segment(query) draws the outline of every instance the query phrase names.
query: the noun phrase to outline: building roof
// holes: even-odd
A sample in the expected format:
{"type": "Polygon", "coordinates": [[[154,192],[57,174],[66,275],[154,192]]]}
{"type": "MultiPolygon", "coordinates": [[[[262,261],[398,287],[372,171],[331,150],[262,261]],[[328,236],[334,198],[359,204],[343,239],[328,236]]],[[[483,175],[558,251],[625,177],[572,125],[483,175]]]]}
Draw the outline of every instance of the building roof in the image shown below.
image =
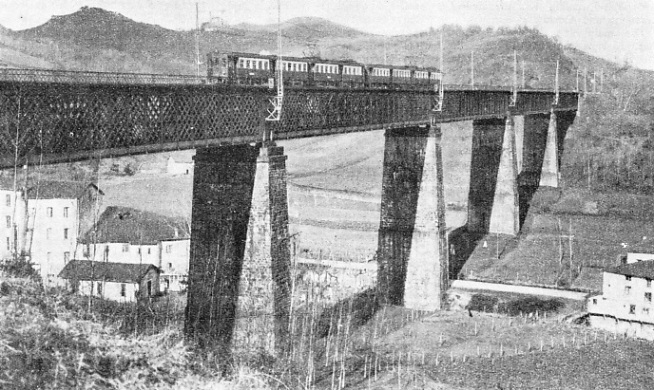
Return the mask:
{"type": "Polygon", "coordinates": [[[58,277],[65,279],[71,279],[89,281],[97,281],[101,280],[105,281],[123,283],[139,283],[149,270],[153,269],[159,273],[159,268],[151,264],[132,264],[124,263],[102,262],[87,260],[72,260],[63,268],[58,277]]]}
{"type": "Polygon", "coordinates": [[[648,261],[641,261],[633,263],[625,264],[615,267],[606,270],[606,272],[623,275],[644,278],[654,279],[654,261],[650,260],[648,261]]]}
{"type": "Polygon", "coordinates": [[[27,190],[27,199],[79,199],[89,187],[94,189],[104,196],[104,192],[95,184],[75,181],[40,181],[39,183],[29,186],[27,190]]]}
{"type": "Polygon", "coordinates": [[[152,245],[162,241],[189,238],[190,234],[188,225],[184,219],[169,217],[128,207],[108,206],[100,216],[96,225],[83,235],[79,242],[84,244],[105,243],[126,243],[138,245],[152,245]]]}

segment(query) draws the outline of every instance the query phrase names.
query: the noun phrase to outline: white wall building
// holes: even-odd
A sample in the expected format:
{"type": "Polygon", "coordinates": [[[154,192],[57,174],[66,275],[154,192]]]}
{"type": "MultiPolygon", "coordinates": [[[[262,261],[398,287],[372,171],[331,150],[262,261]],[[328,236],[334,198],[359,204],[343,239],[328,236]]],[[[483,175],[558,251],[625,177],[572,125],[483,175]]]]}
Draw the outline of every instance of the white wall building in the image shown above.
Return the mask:
{"type": "Polygon", "coordinates": [[[193,161],[181,162],[176,161],[172,156],[167,159],[166,171],[168,175],[192,175],[193,173],[194,165],[193,161]]]}
{"type": "Polygon", "coordinates": [[[90,296],[121,302],[132,302],[139,298],[148,298],[159,293],[159,270],[156,266],[149,264],[132,264],[82,260],[70,260],[58,275],[61,278],[67,280],[71,290],[79,295],[90,296]]]}
{"type": "Polygon", "coordinates": [[[650,340],[654,340],[654,307],[652,303],[654,272],[654,261],[638,261],[618,266],[607,270],[603,274],[603,294],[589,297],[587,301],[587,308],[591,325],[603,329],[650,340]]]}
{"type": "Polygon", "coordinates": [[[190,238],[179,238],[175,239],[162,240],[159,246],[161,255],[159,265],[161,272],[161,286],[162,290],[179,291],[185,289],[189,270],[190,242],[190,238]]]}
{"type": "Polygon", "coordinates": [[[94,228],[88,231],[80,240],[80,245],[75,253],[75,259],[132,264],[151,264],[161,269],[161,286],[163,291],[179,291],[184,289],[188,274],[190,250],[190,234],[186,221],[126,207],[110,206],[103,212],[94,228]]]}
{"type": "Polygon", "coordinates": [[[77,182],[43,182],[27,190],[26,248],[32,262],[39,272],[45,286],[61,286],[65,282],[57,276],[68,262],[72,259],[78,245],[78,239],[83,226],[88,226],[88,221],[92,220],[100,206],[103,193],[93,184],[84,185],[77,182]]]}
{"type": "Polygon", "coordinates": [[[21,188],[14,191],[13,183],[8,183],[0,182],[0,260],[7,260],[12,259],[23,251],[25,242],[25,232],[26,210],[24,194],[21,188]]]}

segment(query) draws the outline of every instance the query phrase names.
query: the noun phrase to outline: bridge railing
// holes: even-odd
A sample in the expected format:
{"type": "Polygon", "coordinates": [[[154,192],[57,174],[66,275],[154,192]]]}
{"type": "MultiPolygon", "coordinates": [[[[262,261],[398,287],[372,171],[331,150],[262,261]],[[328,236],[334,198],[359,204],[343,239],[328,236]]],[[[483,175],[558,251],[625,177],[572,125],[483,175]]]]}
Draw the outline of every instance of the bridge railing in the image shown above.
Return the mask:
{"type": "Polygon", "coordinates": [[[26,69],[0,68],[0,81],[55,83],[96,84],[130,84],[163,85],[179,84],[186,85],[197,85],[206,83],[206,78],[184,75],[148,74],[81,71],[52,70],[40,69],[26,69]]]}

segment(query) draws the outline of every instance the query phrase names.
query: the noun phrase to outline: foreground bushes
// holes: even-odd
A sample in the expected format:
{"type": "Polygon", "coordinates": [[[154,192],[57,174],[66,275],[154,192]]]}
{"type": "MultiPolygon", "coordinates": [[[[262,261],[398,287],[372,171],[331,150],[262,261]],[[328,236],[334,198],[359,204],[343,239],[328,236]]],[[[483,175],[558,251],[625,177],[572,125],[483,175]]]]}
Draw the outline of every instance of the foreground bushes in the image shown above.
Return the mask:
{"type": "Polygon", "coordinates": [[[181,389],[210,389],[267,388],[266,383],[255,373],[237,375],[235,381],[227,382],[217,377],[216,363],[200,357],[190,351],[179,330],[170,327],[154,335],[125,337],[118,330],[118,325],[97,322],[81,318],[70,309],[70,297],[59,295],[45,295],[37,282],[21,279],[2,280],[0,291],[0,388],[17,389],[181,389]]]}

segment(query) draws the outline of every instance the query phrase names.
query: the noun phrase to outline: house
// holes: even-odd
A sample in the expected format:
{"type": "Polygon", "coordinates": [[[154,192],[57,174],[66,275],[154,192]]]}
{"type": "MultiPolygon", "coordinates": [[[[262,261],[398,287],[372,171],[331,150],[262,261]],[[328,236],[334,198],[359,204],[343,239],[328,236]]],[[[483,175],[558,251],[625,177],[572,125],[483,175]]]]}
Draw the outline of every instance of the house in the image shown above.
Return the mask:
{"type": "Polygon", "coordinates": [[[151,264],[133,264],[83,260],[70,260],[58,275],[59,278],[67,280],[71,291],[83,296],[92,296],[122,302],[132,302],[140,298],[149,298],[159,293],[159,269],[151,264]]]}
{"type": "Polygon", "coordinates": [[[172,156],[167,159],[166,171],[168,175],[189,175],[193,174],[194,165],[193,161],[181,162],[177,162],[172,156]]]}
{"type": "Polygon", "coordinates": [[[589,297],[587,301],[587,308],[591,326],[615,332],[622,333],[654,341],[654,308],[652,304],[652,294],[654,290],[651,283],[654,278],[654,261],[649,260],[626,263],[603,271],[603,285],[602,294],[589,297]]]}
{"type": "Polygon", "coordinates": [[[25,240],[25,235],[26,207],[23,189],[15,186],[14,180],[0,180],[0,260],[6,260],[13,259],[24,250],[25,240]]]}
{"type": "Polygon", "coordinates": [[[97,218],[98,212],[102,204],[102,198],[104,194],[95,184],[68,181],[43,181],[26,189],[27,216],[25,231],[27,251],[31,260],[40,273],[45,286],[63,285],[63,280],[56,277],[71,259],[77,248],[78,238],[82,232],[90,227],[97,218]]]}
{"type": "Polygon", "coordinates": [[[75,253],[76,259],[132,264],[151,264],[157,266],[161,271],[161,279],[164,290],[178,291],[183,289],[188,273],[190,242],[190,233],[189,224],[184,219],[168,217],[153,213],[127,207],[109,206],[100,216],[96,225],[80,238],[80,244],[75,253]]]}

